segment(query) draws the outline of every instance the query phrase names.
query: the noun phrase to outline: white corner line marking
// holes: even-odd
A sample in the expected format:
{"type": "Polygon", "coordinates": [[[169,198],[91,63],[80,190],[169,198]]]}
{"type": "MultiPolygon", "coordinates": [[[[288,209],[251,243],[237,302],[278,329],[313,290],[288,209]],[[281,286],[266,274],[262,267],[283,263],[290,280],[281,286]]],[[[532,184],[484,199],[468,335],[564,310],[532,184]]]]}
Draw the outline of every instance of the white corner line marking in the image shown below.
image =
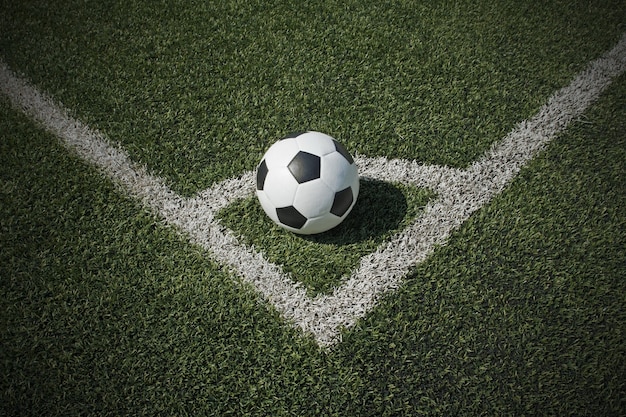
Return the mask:
{"type": "Polygon", "coordinates": [[[420,164],[414,161],[356,156],[360,175],[385,181],[405,183],[434,190],[438,196],[410,226],[398,233],[372,253],[362,258],[358,267],[334,293],[308,297],[304,288],[253,248],[239,242],[233,232],[223,227],[215,217],[218,211],[236,200],[254,195],[254,172],[245,172],[239,177],[225,180],[190,198],[182,198],[170,189],[161,178],[151,175],[143,165],[133,162],[125,151],[113,144],[102,134],[70,116],[66,110],[22,78],[18,77],[0,59],[0,90],[23,112],[60,138],[62,143],[84,160],[100,169],[126,192],[160,215],[166,222],[182,229],[192,242],[205,248],[218,262],[227,265],[265,297],[285,318],[312,335],[320,346],[331,346],[341,339],[341,328],[352,326],[372,308],[381,295],[398,287],[406,274],[434,251],[435,246],[445,244],[450,234],[476,211],[504,189],[526,163],[593,103],[614,78],[626,70],[626,34],[614,48],[590,64],[567,86],[555,92],[534,117],[522,122],[466,170],[420,164]]]}

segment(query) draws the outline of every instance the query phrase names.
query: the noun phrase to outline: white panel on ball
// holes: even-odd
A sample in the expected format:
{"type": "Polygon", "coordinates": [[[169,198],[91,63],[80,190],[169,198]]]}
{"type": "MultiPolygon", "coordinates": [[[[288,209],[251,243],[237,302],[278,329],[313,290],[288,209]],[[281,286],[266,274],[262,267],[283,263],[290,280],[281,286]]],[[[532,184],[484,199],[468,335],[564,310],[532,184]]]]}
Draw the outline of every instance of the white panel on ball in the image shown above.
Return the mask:
{"type": "Polygon", "coordinates": [[[333,215],[329,215],[325,216],[321,216],[317,218],[309,219],[307,223],[304,228],[306,234],[315,234],[323,232],[331,229],[337,226],[341,223],[343,219],[333,215]]]}
{"type": "Polygon", "coordinates": [[[270,172],[274,169],[286,167],[296,154],[298,153],[299,149],[297,142],[294,140],[285,139],[274,143],[271,148],[271,152],[268,152],[265,161],[270,172]]]}
{"type": "Polygon", "coordinates": [[[335,193],[322,181],[320,179],[300,184],[296,192],[293,204],[296,209],[302,214],[309,219],[323,215],[330,211],[335,193]]]}
{"type": "Polygon", "coordinates": [[[295,138],[300,150],[319,156],[323,156],[336,150],[332,137],[319,132],[307,132],[295,138]]]}
{"type": "Polygon", "coordinates": [[[323,181],[334,191],[339,191],[351,185],[355,176],[358,178],[356,164],[350,165],[346,159],[339,152],[334,152],[323,157],[321,161],[321,166],[320,175],[323,181]]]}
{"type": "Polygon", "coordinates": [[[286,166],[274,169],[270,168],[265,180],[264,191],[267,196],[272,203],[274,207],[283,207],[292,205],[295,193],[299,185],[286,166]]]}
{"type": "Polygon", "coordinates": [[[274,204],[269,199],[266,193],[262,191],[257,192],[257,196],[265,213],[276,223],[280,222],[279,221],[276,211],[274,208],[274,204]]]}

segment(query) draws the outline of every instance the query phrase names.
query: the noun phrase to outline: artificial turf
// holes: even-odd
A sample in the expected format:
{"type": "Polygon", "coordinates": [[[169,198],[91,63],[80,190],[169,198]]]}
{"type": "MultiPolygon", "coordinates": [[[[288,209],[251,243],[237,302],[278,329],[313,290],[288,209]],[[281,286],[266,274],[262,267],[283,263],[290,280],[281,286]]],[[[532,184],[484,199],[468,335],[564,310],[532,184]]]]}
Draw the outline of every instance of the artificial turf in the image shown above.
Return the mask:
{"type": "Polygon", "coordinates": [[[472,218],[441,248],[406,279],[401,289],[389,295],[330,352],[320,351],[313,342],[289,327],[250,289],[242,287],[197,249],[121,195],[105,179],[70,156],[48,136],[2,104],[2,231],[0,235],[2,410],[5,415],[149,414],[206,415],[619,415],[624,412],[625,332],[626,214],[624,210],[626,76],[622,78],[593,110],[524,169],[511,186],[472,218]]]}
{"type": "Polygon", "coordinates": [[[279,415],[296,406],[306,410],[306,400],[322,393],[346,401],[332,391],[341,390],[343,370],[332,371],[314,343],[283,323],[278,314],[251,289],[243,287],[200,251],[147,213],[140,206],[120,195],[114,186],[56,144],[55,138],[41,132],[22,116],[9,109],[4,99],[0,104],[2,203],[0,246],[0,367],[0,415],[203,415],[244,415],[256,410],[279,415]],[[288,391],[270,393],[280,385],[288,391]],[[272,397],[286,395],[282,401],[274,402],[272,397]]]}
{"type": "Polygon", "coordinates": [[[172,188],[189,196],[217,182],[254,168],[269,145],[291,131],[316,130],[331,134],[354,152],[369,156],[398,157],[463,168],[472,162],[520,121],[533,115],[546,99],[602,51],[609,49],[625,29],[626,5],[614,0],[505,1],[493,0],[408,2],[318,1],[304,3],[292,0],[199,2],[182,0],[164,2],[59,0],[53,4],[31,1],[2,1],[0,49],[5,60],[78,114],[79,118],[121,144],[135,158],[170,180],[172,188]]]}
{"type": "Polygon", "coordinates": [[[626,77],[622,76],[619,82],[593,110],[524,169],[507,190],[469,220],[436,255],[419,266],[400,291],[389,295],[360,327],[359,331],[348,334],[340,354],[373,385],[372,401],[388,398],[387,410],[397,406],[407,416],[422,410],[425,414],[459,415],[622,415],[626,409],[624,375],[626,371],[626,210],[626,77]]]}
{"type": "MultiPolygon", "coordinates": [[[[410,273],[397,291],[386,294],[369,314],[343,333],[343,341],[326,351],[285,321],[269,302],[198,248],[65,149],[0,96],[0,415],[140,415],[291,416],[540,415],[617,416],[626,414],[626,180],[626,76],[620,76],[591,109],[522,170],[508,188],[456,230],[448,242],[410,273]]],[[[614,44],[625,29],[626,10],[622,2],[415,2],[274,2],[120,2],[62,1],[49,3],[4,1],[0,15],[0,54],[12,67],[32,79],[89,124],[99,128],[157,174],[164,175],[177,191],[190,195],[217,181],[253,168],[267,146],[286,131],[313,128],[331,133],[361,154],[395,156],[463,167],[541,104],[589,61],[614,44]]],[[[303,277],[310,292],[327,292],[354,265],[353,252],[365,251],[418,214],[431,193],[393,184],[369,183],[360,197],[381,208],[380,194],[394,200],[394,212],[387,218],[364,212],[329,236],[308,240],[286,234],[265,221],[251,198],[224,209],[220,219],[293,272],[327,268],[326,273],[303,277]],[[353,220],[365,217],[381,223],[364,233],[353,220]]]]}
{"type": "Polygon", "coordinates": [[[405,228],[422,212],[427,202],[436,195],[433,191],[367,179],[361,181],[359,196],[351,213],[339,226],[324,233],[310,236],[297,235],[280,228],[269,221],[255,196],[235,203],[218,213],[218,217],[223,225],[234,231],[244,243],[253,246],[263,253],[269,261],[279,265],[294,281],[304,284],[310,296],[329,292],[340,285],[345,278],[358,266],[360,258],[374,251],[395,233],[405,228]]]}

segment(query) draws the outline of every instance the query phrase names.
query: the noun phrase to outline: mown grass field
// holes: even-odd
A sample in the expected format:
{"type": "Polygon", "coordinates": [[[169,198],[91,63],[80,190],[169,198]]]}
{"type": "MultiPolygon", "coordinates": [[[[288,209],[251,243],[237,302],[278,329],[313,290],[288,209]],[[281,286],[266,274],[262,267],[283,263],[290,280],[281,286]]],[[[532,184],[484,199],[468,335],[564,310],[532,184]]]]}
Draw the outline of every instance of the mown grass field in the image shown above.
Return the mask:
{"type": "MultiPolygon", "coordinates": [[[[0,94],[0,415],[139,415],[294,416],[537,415],[616,416],[626,414],[626,78],[620,75],[589,110],[531,161],[501,194],[471,216],[435,253],[409,273],[398,290],[384,295],[373,310],[342,334],[342,341],[326,350],[289,323],[257,291],[110,181],[100,170],[88,165],[0,94]]],[[[354,153],[466,168],[521,121],[532,117],[547,98],[619,41],[626,29],[626,5],[619,1],[470,1],[466,2],[368,1],[164,1],[104,2],[68,0],[0,2],[0,59],[68,109],[72,115],[107,136],[181,195],[191,196],[221,181],[254,169],[267,147],[288,132],[312,128],[335,136],[354,153]]],[[[362,257],[414,219],[434,196],[430,190],[383,182],[367,182],[355,210],[338,230],[307,240],[277,229],[265,218],[254,199],[242,200],[220,211],[220,221],[300,280],[312,294],[329,293],[362,257]]]]}

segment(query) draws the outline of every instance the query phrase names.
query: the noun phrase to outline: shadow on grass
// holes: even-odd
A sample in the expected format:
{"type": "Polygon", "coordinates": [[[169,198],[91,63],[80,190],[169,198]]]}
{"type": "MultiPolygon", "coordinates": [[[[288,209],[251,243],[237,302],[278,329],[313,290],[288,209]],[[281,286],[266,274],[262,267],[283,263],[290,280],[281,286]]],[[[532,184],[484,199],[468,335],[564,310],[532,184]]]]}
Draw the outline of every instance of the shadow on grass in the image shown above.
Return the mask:
{"type": "Polygon", "coordinates": [[[326,232],[315,235],[299,235],[304,239],[316,243],[340,245],[352,244],[372,239],[376,239],[386,235],[398,229],[407,212],[408,206],[404,193],[397,187],[390,183],[371,179],[361,179],[359,196],[355,205],[348,217],[338,226],[326,232]]]}

